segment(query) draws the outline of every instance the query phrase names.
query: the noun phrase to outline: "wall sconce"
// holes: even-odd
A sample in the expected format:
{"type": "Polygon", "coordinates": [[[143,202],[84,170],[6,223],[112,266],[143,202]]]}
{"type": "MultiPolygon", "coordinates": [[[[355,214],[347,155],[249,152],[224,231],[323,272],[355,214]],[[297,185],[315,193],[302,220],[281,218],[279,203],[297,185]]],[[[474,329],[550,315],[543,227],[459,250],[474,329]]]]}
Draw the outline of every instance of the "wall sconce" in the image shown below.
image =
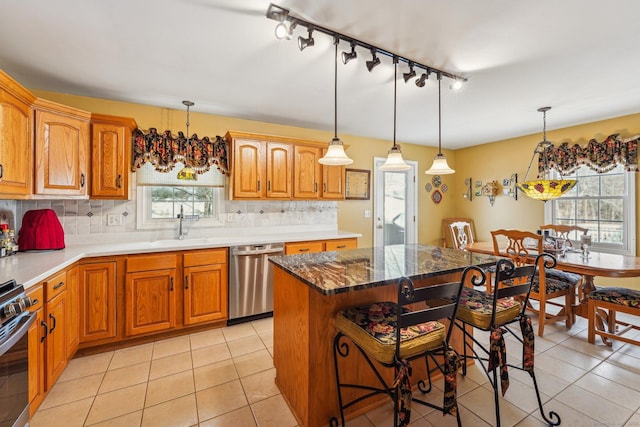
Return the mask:
{"type": "Polygon", "coordinates": [[[489,181],[483,186],[481,190],[481,194],[488,197],[490,202],[491,206],[493,206],[495,201],[495,197],[498,193],[498,182],[494,180],[495,181],[489,181]]]}
{"type": "Polygon", "coordinates": [[[473,200],[473,196],[472,185],[473,181],[471,177],[468,178],[466,178],[464,182],[465,186],[465,192],[463,195],[464,199],[465,198],[471,202],[473,200]]]}

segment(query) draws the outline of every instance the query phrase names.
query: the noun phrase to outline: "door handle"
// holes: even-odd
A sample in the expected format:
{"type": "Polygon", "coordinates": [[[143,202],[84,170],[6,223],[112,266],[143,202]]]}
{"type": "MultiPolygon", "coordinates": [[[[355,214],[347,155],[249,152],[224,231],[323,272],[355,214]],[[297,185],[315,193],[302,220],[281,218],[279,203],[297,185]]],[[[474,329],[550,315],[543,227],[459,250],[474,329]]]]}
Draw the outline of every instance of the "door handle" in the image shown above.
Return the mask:
{"type": "Polygon", "coordinates": [[[267,191],[269,191],[270,193],[271,189],[271,182],[272,181],[268,180],[267,187],[267,191]]]}
{"type": "Polygon", "coordinates": [[[80,185],[81,183],[81,187],[82,189],[85,185],[85,175],[83,172],[81,175],[80,185]]]}
{"type": "Polygon", "coordinates": [[[51,313],[50,312],[49,316],[53,321],[53,325],[49,330],[49,334],[50,334],[55,330],[57,323],[55,316],[51,313]]]}
{"type": "Polygon", "coordinates": [[[122,188],[122,176],[120,175],[118,175],[116,185],[117,183],[117,188],[122,188]]]}
{"type": "Polygon", "coordinates": [[[383,229],[384,228],[383,225],[378,225],[377,228],[379,229],[383,229]]]}
{"type": "Polygon", "coordinates": [[[48,334],[48,326],[45,321],[41,321],[41,326],[43,329],[43,334],[40,339],[41,344],[46,338],[48,334]]]}
{"type": "Polygon", "coordinates": [[[170,279],[170,291],[173,291],[174,289],[174,280],[172,276],[170,279]]]}
{"type": "Polygon", "coordinates": [[[257,191],[260,191],[261,189],[261,182],[259,179],[257,182],[257,191]]]}
{"type": "Polygon", "coordinates": [[[189,287],[188,282],[188,275],[185,275],[185,289],[186,291],[189,287]]]}

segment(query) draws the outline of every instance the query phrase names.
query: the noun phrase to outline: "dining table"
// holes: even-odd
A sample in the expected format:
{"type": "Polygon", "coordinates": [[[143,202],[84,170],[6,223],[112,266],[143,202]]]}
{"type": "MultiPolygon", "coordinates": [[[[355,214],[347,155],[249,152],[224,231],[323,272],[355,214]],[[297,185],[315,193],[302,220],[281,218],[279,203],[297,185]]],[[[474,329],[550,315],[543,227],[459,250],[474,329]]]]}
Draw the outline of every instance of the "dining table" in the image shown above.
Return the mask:
{"type": "MultiPolygon", "coordinates": [[[[594,277],[621,278],[640,277],[640,257],[617,254],[590,251],[588,257],[584,257],[581,251],[575,250],[569,250],[561,254],[553,253],[557,263],[555,268],[562,271],[580,274],[583,278],[578,294],[579,298],[577,303],[571,307],[574,314],[588,319],[588,294],[596,289],[594,277]]],[[[495,255],[493,242],[487,241],[476,241],[465,246],[465,250],[476,253],[495,255]]],[[[605,311],[599,310],[596,317],[599,326],[611,324],[605,311]]]]}

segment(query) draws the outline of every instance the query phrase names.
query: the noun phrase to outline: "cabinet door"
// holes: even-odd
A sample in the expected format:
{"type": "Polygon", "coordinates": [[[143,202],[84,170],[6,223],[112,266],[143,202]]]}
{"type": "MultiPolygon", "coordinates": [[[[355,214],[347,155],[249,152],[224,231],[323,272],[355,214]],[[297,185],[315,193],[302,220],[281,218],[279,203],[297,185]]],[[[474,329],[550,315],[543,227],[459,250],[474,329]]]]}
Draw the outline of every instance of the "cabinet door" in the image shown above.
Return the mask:
{"type": "Polygon", "coordinates": [[[175,269],[160,270],[126,273],[125,294],[125,332],[129,336],[172,329],[176,323],[176,312],[175,269]]]}
{"type": "Polygon", "coordinates": [[[244,198],[257,199],[264,198],[266,185],[263,181],[265,177],[264,143],[260,141],[235,139],[233,142],[233,170],[232,174],[233,194],[233,198],[244,198]]]}
{"type": "Polygon", "coordinates": [[[79,310],[80,314],[79,333],[81,343],[116,337],[116,261],[109,261],[80,265],[79,310]]]}
{"type": "Polygon", "coordinates": [[[131,133],[128,127],[120,125],[106,123],[92,122],[91,145],[91,185],[90,198],[99,199],[128,199],[129,194],[128,185],[129,172],[128,168],[131,149],[131,133]]]}
{"type": "Polygon", "coordinates": [[[284,247],[286,255],[293,254],[297,254],[317,252],[322,252],[324,249],[324,241],[309,241],[307,242],[303,242],[285,243],[285,247],[284,247]]]}
{"type": "Polygon", "coordinates": [[[0,194],[24,198],[31,193],[31,183],[33,158],[31,141],[32,129],[31,111],[29,106],[13,96],[1,87],[6,82],[2,79],[3,75],[0,69],[0,194]]]}
{"type": "Polygon", "coordinates": [[[29,354],[28,363],[29,388],[30,415],[33,415],[45,396],[45,355],[45,342],[48,332],[48,326],[44,319],[44,312],[43,289],[41,285],[37,285],[39,286],[30,288],[27,292],[33,304],[29,311],[36,313],[36,319],[33,325],[29,328],[28,335],[29,354]]]}
{"type": "Polygon", "coordinates": [[[44,195],[63,195],[84,196],[88,194],[87,158],[89,137],[89,122],[48,111],[36,110],[36,149],[35,194],[44,195]]]}
{"type": "Polygon", "coordinates": [[[269,198],[282,198],[289,199],[292,195],[292,159],[293,161],[292,145],[272,142],[267,142],[266,147],[267,169],[267,183],[266,196],[269,198]]]}
{"type": "Polygon", "coordinates": [[[322,199],[344,199],[345,166],[331,166],[323,165],[322,168],[323,183],[322,190],[322,199]]]}
{"type": "Polygon", "coordinates": [[[227,319],[227,270],[225,264],[213,264],[204,266],[186,267],[184,269],[185,280],[184,287],[184,321],[185,325],[190,325],[209,321],[227,319]]]}
{"type": "Polygon", "coordinates": [[[294,198],[307,199],[316,199],[320,197],[319,185],[321,174],[321,169],[318,161],[321,156],[321,148],[302,146],[296,145],[294,149],[294,198]]]}
{"type": "Polygon", "coordinates": [[[66,316],[67,310],[66,291],[62,291],[55,297],[47,302],[46,309],[46,321],[48,325],[48,335],[46,341],[46,370],[47,374],[46,379],[46,389],[50,389],[63,371],[66,366],[67,360],[67,355],[66,346],[67,342],[66,331],[66,316]]]}
{"type": "Polygon", "coordinates": [[[71,359],[77,350],[79,343],[79,271],[77,266],[67,271],[66,294],[67,305],[66,320],[65,320],[67,339],[66,345],[67,351],[67,359],[71,359]]]}

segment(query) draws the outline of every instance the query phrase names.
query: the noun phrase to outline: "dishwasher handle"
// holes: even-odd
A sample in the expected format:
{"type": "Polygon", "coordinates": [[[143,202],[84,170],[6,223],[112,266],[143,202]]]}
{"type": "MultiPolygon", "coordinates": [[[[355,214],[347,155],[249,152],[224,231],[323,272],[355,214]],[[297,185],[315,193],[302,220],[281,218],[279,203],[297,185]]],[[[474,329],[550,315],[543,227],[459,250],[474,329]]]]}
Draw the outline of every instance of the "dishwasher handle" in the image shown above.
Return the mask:
{"type": "Polygon", "coordinates": [[[241,250],[233,250],[232,253],[233,256],[248,256],[252,255],[275,254],[282,254],[283,252],[283,248],[272,248],[270,249],[258,249],[239,251],[241,250]]]}

